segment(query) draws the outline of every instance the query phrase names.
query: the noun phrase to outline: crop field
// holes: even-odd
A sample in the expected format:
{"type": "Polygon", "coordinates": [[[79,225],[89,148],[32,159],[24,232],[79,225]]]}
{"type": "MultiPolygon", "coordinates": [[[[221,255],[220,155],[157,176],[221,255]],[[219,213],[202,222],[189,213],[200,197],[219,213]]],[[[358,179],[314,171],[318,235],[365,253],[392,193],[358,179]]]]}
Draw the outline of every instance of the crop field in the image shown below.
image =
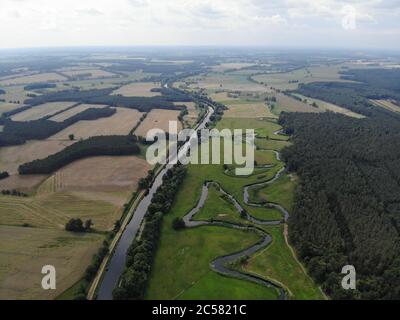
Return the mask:
{"type": "Polygon", "coordinates": [[[195,103],[193,102],[188,102],[180,103],[182,102],[173,103],[176,105],[185,105],[189,114],[185,115],[183,120],[185,124],[185,127],[191,127],[196,124],[199,114],[199,110],[195,103]]]}
{"type": "Polygon", "coordinates": [[[10,87],[6,87],[3,89],[7,92],[5,94],[0,96],[0,99],[4,99],[5,101],[4,102],[0,102],[0,112],[4,112],[12,110],[19,107],[19,106],[23,105],[24,100],[28,98],[27,96],[28,92],[24,90],[24,86],[12,86],[10,87]],[[5,109],[9,109],[7,110],[3,110],[3,104],[5,109]]]}
{"type": "Polygon", "coordinates": [[[158,96],[162,94],[158,92],[152,92],[151,89],[160,87],[160,83],[146,82],[138,82],[134,83],[128,84],[124,86],[113,92],[113,94],[131,97],[132,96],[142,96],[147,97],[158,96]]]}
{"type": "Polygon", "coordinates": [[[20,107],[20,106],[21,105],[12,103],[4,102],[0,102],[0,115],[4,114],[3,113],[11,111],[20,107]]]}
{"type": "Polygon", "coordinates": [[[0,225],[0,241],[2,244],[2,249],[0,253],[0,299],[53,299],[71,286],[82,277],[86,267],[90,262],[93,255],[101,245],[103,236],[96,234],[81,234],[79,235],[55,229],[20,227],[8,226],[0,225]],[[41,286],[41,281],[43,276],[41,273],[42,266],[49,265],[54,265],[57,271],[57,290],[43,290],[41,286]]]}
{"type": "Polygon", "coordinates": [[[283,94],[279,93],[277,94],[276,95],[276,104],[277,110],[275,111],[280,113],[280,112],[284,111],[289,112],[323,112],[324,110],[317,108],[314,107],[302,101],[299,101],[293,98],[283,94]]]}
{"type": "Polygon", "coordinates": [[[120,108],[116,108],[118,112],[110,117],[89,121],[79,121],[56,134],[50,137],[49,140],[68,140],[71,133],[75,136],[75,139],[86,139],[93,136],[110,135],[123,135],[127,134],[132,130],[139,120],[142,114],[138,111],[134,109],[120,108]]]}
{"type": "Polygon", "coordinates": [[[113,77],[117,77],[119,76],[115,74],[110,72],[99,69],[74,69],[76,70],[72,70],[62,71],[62,74],[66,75],[68,77],[73,77],[71,78],[83,76],[85,78],[91,79],[102,78],[113,77]]]}
{"type": "Polygon", "coordinates": [[[44,117],[49,116],[66,109],[70,107],[76,103],[74,102],[56,102],[52,103],[46,103],[41,105],[35,106],[25,111],[16,114],[16,115],[12,116],[12,120],[17,121],[27,121],[40,119],[44,117]]]}
{"type": "Polygon", "coordinates": [[[0,81],[0,85],[8,86],[11,85],[29,84],[31,83],[52,82],[64,81],[68,79],[67,78],[56,73],[40,73],[40,74],[18,77],[11,79],[4,80],[0,81]]]}
{"type": "Polygon", "coordinates": [[[141,136],[146,137],[148,131],[154,128],[156,128],[166,131],[164,132],[169,132],[169,121],[178,121],[178,131],[182,128],[181,123],[177,119],[179,115],[180,111],[175,110],[153,109],[148,114],[144,121],[140,124],[138,128],[136,129],[135,134],[141,136]]]}
{"type": "Polygon", "coordinates": [[[13,174],[17,173],[18,166],[27,162],[33,161],[33,160],[45,158],[49,155],[59,152],[67,146],[71,145],[73,142],[67,140],[63,141],[56,141],[45,140],[41,141],[29,141],[22,145],[15,146],[3,147],[0,150],[0,170],[9,172],[9,174],[13,174]]]}
{"type": "Polygon", "coordinates": [[[49,120],[58,122],[62,122],[67,119],[73,116],[90,108],[103,108],[107,106],[105,105],[85,104],[81,104],[77,106],[64,112],[58,114],[50,118],[49,120]]]}
{"type": "Polygon", "coordinates": [[[384,108],[389,110],[393,112],[400,112],[400,106],[396,104],[389,100],[369,100],[376,105],[384,108]]]}

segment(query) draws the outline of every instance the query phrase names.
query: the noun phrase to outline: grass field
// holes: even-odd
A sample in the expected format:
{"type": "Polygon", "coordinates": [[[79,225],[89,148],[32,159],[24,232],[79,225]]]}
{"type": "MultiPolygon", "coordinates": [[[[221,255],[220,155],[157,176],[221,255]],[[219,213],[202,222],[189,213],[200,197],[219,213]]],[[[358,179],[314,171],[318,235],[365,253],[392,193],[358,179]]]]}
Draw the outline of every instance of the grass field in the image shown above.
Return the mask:
{"type": "Polygon", "coordinates": [[[62,71],[62,74],[66,75],[68,77],[75,77],[84,76],[85,78],[92,79],[101,78],[114,77],[119,76],[115,74],[110,72],[99,69],[80,69],[78,70],[72,70],[62,71]]]}
{"type": "Polygon", "coordinates": [[[103,236],[96,234],[75,234],[55,229],[39,228],[17,227],[0,225],[0,241],[2,244],[0,254],[0,299],[53,299],[70,287],[82,277],[86,267],[90,262],[93,255],[101,244],[103,236]],[[40,271],[44,265],[52,265],[56,268],[57,284],[57,290],[43,290],[41,286],[41,280],[43,276],[40,271]]]}
{"type": "Polygon", "coordinates": [[[328,81],[330,82],[335,81],[345,81],[340,78],[339,70],[340,72],[343,65],[333,65],[331,66],[318,66],[300,69],[291,72],[281,73],[267,74],[257,75],[253,77],[256,81],[263,84],[267,87],[272,87],[279,90],[293,90],[298,88],[299,83],[306,83],[328,81]],[[292,82],[297,81],[299,82],[292,82]]]}
{"type": "Polygon", "coordinates": [[[129,96],[127,97],[136,96],[142,96],[147,97],[158,96],[162,94],[159,92],[152,92],[151,89],[156,88],[160,88],[160,83],[146,82],[138,82],[134,83],[128,84],[124,86],[113,92],[113,94],[118,95],[129,96]]]}
{"type": "Polygon", "coordinates": [[[272,244],[263,250],[257,253],[249,259],[247,263],[242,268],[246,271],[256,275],[272,279],[282,284],[289,291],[290,299],[311,300],[324,300],[323,294],[311,279],[305,273],[301,264],[296,259],[286,243],[284,238],[283,225],[279,226],[265,226],[264,228],[273,238],[272,244]]]}
{"type": "Polygon", "coordinates": [[[195,83],[190,84],[190,88],[203,88],[207,90],[220,90],[239,91],[260,92],[264,92],[268,90],[263,86],[255,83],[248,80],[246,76],[236,75],[234,74],[232,75],[228,73],[223,74],[217,73],[210,73],[204,76],[189,78],[188,81],[192,81],[195,83]]]}
{"type": "Polygon", "coordinates": [[[277,118],[277,116],[271,112],[266,104],[262,102],[257,102],[255,103],[227,103],[228,110],[224,112],[226,118],[261,118],[265,117],[270,118],[277,118]]]}
{"type": "Polygon", "coordinates": [[[10,79],[8,79],[0,81],[0,85],[8,86],[9,85],[13,85],[28,84],[32,83],[51,82],[64,81],[68,79],[56,73],[40,73],[40,74],[18,77],[10,79]]]}
{"type": "Polygon", "coordinates": [[[44,117],[49,116],[66,109],[77,103],[73,102],[55,102],[53,103],[46,103],[41,105],[35,106],[25,111],[18,113],[10,118],[15,121],[27,121],[40,119],[44,117]]]}
{"type": "Polygon", "coordinates": [[[90,108],[103,108],[107,106],[105,105],[83,104],[82,104],[78,105],[78,106],[61,113],[54,116],[49,119],[49,120],[58,122],[62,122],[67,119],[73,116],[90,108]]]}
{"type": "Polygon", "coordinates": [[[166,132],[169,132],[169,121],[178,121],[178,131],[182,128],[181,123],[177,120],[180,113],[180,111],[176,110],[154,109],[149,112],[147,116],[144,120],[135,131],[134,134],[141,136],[146,137],[148,131],[154,128],[162,129],[166,132]]]}
{"type": "Polygon", "coordinates": [[[86,139],[93,136],[110,135],[124,135],[130,132],[138,122],[142,114],[138,111],[134,109],[120,108],[116,108],[117,112],[110,117],[108,117],[90,121],[79,121],[56,134],[50,137],[49,140],[68,140],[69,134],[74,134],[75,139],[86,139]]]}

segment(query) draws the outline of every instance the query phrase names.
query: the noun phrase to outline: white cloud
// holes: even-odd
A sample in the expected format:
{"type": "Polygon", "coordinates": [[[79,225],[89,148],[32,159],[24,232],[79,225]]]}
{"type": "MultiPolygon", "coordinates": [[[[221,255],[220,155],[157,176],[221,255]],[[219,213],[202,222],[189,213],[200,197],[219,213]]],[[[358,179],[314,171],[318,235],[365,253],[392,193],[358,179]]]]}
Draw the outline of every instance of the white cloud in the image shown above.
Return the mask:
{"type": "Polygon", "coordinates": [[[0,47],[45,46],[86,45],[187,44],[217,44],[300,45],[330,45],[334,44],[338,46],[379,44],[381,46],[400,46],[393,39],[393,34],[400,35],[400,1],[395,0],[212,0],[79,0],[2,0],[0,19],[9,31],[0,33],[0,47]],[[373,39],[378,34],[383,36],[373,39]]]}

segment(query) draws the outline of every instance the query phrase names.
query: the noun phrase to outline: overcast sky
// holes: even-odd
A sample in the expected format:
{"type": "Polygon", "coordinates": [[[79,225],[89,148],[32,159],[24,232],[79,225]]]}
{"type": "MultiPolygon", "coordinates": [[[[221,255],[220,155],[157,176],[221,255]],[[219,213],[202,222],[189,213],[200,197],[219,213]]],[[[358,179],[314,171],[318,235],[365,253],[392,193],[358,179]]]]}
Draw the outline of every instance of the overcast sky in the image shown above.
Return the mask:
{"type": "Polygon", "coordinates": [[[65,46],[102,45],[249,45],[272,46],[362,48],[383,48],[400,49],[400,0],[228,0],[0,0],[0,19],[2,27],[0,34],[0,48],[65,46]]]}

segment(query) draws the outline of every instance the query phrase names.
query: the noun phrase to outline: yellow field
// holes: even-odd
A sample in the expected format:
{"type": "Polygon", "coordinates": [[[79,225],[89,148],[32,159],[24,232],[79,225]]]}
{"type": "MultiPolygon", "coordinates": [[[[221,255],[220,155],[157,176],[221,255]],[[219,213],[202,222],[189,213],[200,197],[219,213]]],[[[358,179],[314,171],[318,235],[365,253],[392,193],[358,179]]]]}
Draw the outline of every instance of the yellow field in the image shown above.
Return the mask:
{"type": "Polygon", "coordinates": [[[299,101],[291,97],[279,93],[275,95],[277,100],[276,104],[278,108],[278,111],[295,112],[322,112],[324,111],[318,108],[315,108],[301,101],[299,101]]]}
{"type": "Polygon", "coordinates": [[[278,117],[271,112],[268,107],[264,102],[258,102],[256,103],[235,103],[227,104],[228,110],[224,112],[225,117],[232,118],[261,118],[263,117],[276,118],[278,117]]]}
{"type": "Polygon", "coordinates": [[[56,113],[68,108],[75,104],[75,102],[54,102],[50,103],[46,103],[41,105],[35,106],[25,111],[18,113],[10,118],[15,121],[25,121],[36,120],[56,113]]]}
{"type": "Polygon", "coordinates": [[[95,234],[78,235],[71,233],[55,229],[29,228],[0,225],[0,240],[1,244],[0,259],[0,299],[53,299],[70,287],[81,278],[87,266],[91,261],[93,255],[100,246],[102,240],[102,236],[95,234]],[[57,290],[43,290],[41,286],[42,275],[41,270],[44,265],[52,265],[56,268],[57,290]]]}
{"type": "Polygon", "coordinates": [[[71,145],[73,142],[67,140],[65,141],[52,141],[47,140],[43,141],[29,141],[23,145],[15,146],[4,147],[0,148],[0,171],[6,171],[10,174],[17,173],[18,166],[24,163],[39,159],[45,158],[49,155],[59,152],[67,146],[71,145]]]}
{"type": "Polygon", "coordinates": [[[142,114],[138,111],[134,109],[121,108],[117,108],[117,113],[110,117],[89,121],[80,121],[72,125],[49,138],[49,140],[68,140],[69,134],[74,134],[75,139],[86,139],[93,136],[110,135],[124,135],[130,132],[138,122],[142,114]]]}
{"type": "Polygon", "coordinates": [[[32,83],[49,82],[50,82],[64,81],[68,79],[56,73],[41,73],[39,74],[19,77],[11,79],[8,79],[0,81],[0,85],[8,86],[9,85],[13,85],[28,84],[32,83]]]}
{"type": "Polygon", "coordinates": [[[7,103],[0,102],[0,115],[6,112],[12,111],[13,110],[19,108],[20,106],[19,104],[7,103]]]}
{"type": "Polygon", "coordinates": [[[150,129],[156,128],[164,130],[165,132],[169,132],[169,121],[178,121],[178,131],[181,130],[181,123],[177,119],[181,111],[175,110],[153,109],[147,116],[145,119],[136,130],[134,134],[141,136],[146,137],[147,133],[150,129]]]}
{"type": "Polygon", "coordinates": [[[123,86],[117,90],[112,93],[115,95],[120,95],[129,97],[136,96],[140,96],[147,97],[158,96],[162,94],[158,92],[151,92],[151,89],[160,87],[160,83],[146,82],[136,82],[138,83],[133,83],[123,86]]]}
{"type": "Polygon", "coordinates": [[[400,112],[400,106],[395,104],[392,102],[388,100],[369,100],[376,105],[384,108],[389,110],[393,112],[400,112]]]}
{"type": "Polygon", "coordinates": [[[8,178],[0,180],[0,191],[3,190],[11,190],[15,189],[24,192],[30,192],[38,185],[46,179],[48,177],[45,175],[23,175],[13,174],[8,177],[8,178]]]}
{"type": "Polygon", "coordinates": [[[84,104],[82,104],[78,106],[68,110],[50,118],[49,120],[55,121],[58,122],[62,122],[67,119],[73,116],[90,108],[103,108],[107,106],[105,105],[104,105],[84,104]]]}
{"type": "Polygon", "coordinates": [[[85,76],[85,78],[92,79],[99,78],[114,77],[118,76],[116,74],[99,69],[74,69],[76,70],[62,71],[62,75],[63,74],[69,77],[77,77],[81,75],[91,74],[91,76],[85,76]]]}

